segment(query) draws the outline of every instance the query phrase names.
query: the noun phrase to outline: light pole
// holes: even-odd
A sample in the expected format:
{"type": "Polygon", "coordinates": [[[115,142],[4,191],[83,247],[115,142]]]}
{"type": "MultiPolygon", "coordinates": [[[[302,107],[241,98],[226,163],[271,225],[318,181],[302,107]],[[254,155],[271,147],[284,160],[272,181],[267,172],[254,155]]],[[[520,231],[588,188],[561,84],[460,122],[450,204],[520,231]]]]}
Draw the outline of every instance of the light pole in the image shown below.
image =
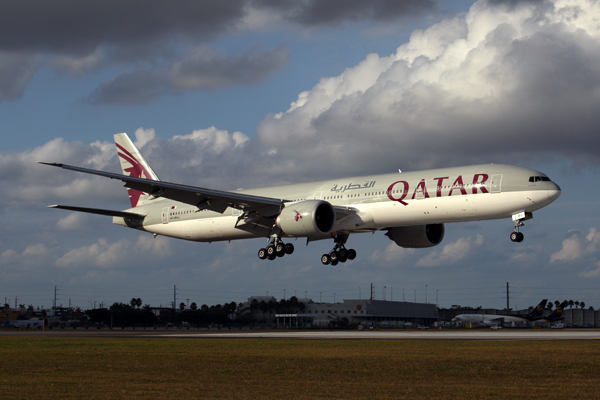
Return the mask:
{"type": "Polygon", "coordinates": [[[320,301],[318,302],[322,303],[322,292],[318,292],[320,293],[320,301]]]}
{"type": "Polygon", "coordinates": [[[283,289],[284,293],[284,302],[286,299],[286,289],[283,289]]]}
{"type": "Polygon", "coordinates": [[[426,305],[427,303],[427,286],[429,285],[426,285],[426,293],[425,291],[426,297],[426,305]]]}

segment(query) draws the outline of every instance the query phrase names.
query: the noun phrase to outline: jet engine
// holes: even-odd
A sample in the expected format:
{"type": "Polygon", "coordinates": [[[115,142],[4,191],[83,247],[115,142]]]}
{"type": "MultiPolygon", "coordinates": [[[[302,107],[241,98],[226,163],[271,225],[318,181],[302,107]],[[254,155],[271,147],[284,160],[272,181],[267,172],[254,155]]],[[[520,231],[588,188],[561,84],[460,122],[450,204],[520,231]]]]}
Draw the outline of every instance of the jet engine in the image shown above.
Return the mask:
{"type": "Polygon", "coordinates": [[[398,246],[406,248],[424,248],[436,246],[443,240],[445,232],[445,228],[443,224],[429,224],[425,225],[389,228],[386,234],[389,238],[395,242],[398,246]]]}
{"type": "Polygon", "coordinates": [[[307,237],[325,235],[329,233],[333,230],[336,219],[336,215],[332,205],[326,201],[318,200],[307,200],[287,205],[276,219],[275,223],[286,235],[307,237]]]}

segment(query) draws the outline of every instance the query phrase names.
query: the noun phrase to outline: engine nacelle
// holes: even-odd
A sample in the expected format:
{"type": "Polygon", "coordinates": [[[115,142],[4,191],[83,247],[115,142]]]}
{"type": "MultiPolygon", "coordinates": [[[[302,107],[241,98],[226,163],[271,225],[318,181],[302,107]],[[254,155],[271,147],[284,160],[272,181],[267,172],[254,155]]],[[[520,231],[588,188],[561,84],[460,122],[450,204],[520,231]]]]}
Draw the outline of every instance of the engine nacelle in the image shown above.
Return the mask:
{"type": "Polygon", "coordinates": [[[424,248],[436,246],[443,240],[445,232],[445,228],[443,224],[431,224],[425,225],[390,228],[386,235],[398,245],[398,246],[406,248],[424,248]]]}
{"type": "Polygon", "coordinates": [[[336,219],[336,215],[332,205],[326,201],[318,200],[307,200],[287,205],[283,210],[275,221],[277,226],[283,231],[285,235],[307,237],[325,235],[329,233],[333,230],[336,219]]]}

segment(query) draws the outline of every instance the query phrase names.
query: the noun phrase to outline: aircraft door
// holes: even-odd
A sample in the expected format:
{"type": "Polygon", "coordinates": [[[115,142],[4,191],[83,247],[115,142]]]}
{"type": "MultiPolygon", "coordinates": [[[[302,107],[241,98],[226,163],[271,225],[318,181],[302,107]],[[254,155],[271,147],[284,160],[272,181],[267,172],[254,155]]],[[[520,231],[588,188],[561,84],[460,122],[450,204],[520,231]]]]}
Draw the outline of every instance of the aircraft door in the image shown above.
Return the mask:
{"type": "Polygon", "coordinates": [[[322,191],[318,191],[320,192],[315,192],[313,196],[313,199],[316,200],[321,200],[322,198],[322,191]]]}
{"type": "Polygon", "coordinates": [[[169,212],[170,208],[168,207],[164,207],[162,210],[162,222],[163,224],[167,224],[169,221],[169,212]]]}
{"type": "Polygon", "coordinates": [[[491,182],[491,188],[490,192],[493,193],[500,193],[501,191],[501,184],[503,175],[501,174],[495,174],[497,175],[492,175],[491,182]]]}

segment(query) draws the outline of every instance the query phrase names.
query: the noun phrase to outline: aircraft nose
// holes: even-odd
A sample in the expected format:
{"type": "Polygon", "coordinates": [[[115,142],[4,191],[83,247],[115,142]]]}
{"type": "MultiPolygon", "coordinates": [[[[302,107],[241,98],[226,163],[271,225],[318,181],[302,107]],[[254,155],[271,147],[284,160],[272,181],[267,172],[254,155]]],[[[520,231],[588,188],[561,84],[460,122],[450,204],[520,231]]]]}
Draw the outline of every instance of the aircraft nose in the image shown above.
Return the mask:
{"type": "Polygon", "coordinates": [[[561,194],[561,190],[559,186],[554,183],[552,183],[553,187],[548,189],[547,194],[548,192],[548,200],[551,202],[555,201],[561,194]]]}

